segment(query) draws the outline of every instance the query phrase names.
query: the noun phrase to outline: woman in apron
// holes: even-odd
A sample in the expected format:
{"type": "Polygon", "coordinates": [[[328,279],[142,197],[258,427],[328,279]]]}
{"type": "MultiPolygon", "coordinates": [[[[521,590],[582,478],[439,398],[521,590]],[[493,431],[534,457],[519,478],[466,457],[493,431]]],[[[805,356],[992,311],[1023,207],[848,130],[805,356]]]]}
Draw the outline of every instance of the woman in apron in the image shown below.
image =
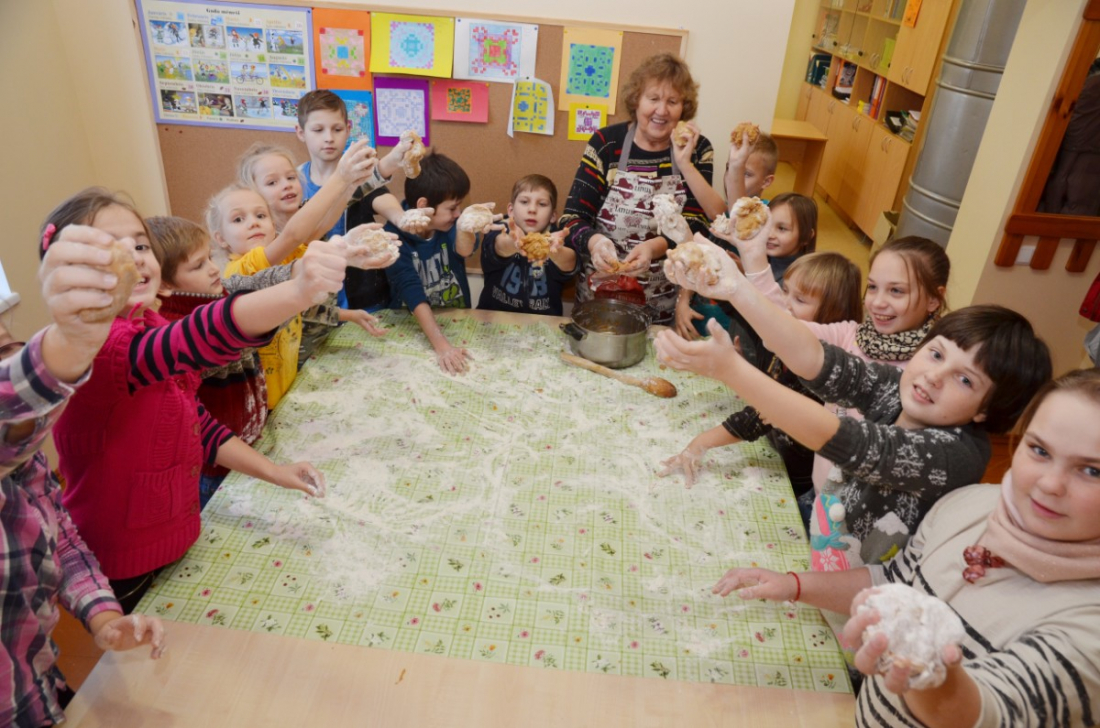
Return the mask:
{"type": "Polygon", "coordinates": [[[670,139],[677,122],[692,120],[697,108],[697,87],[686,64],[669,53],[649,57],[632,73],[623,90],[623,99],[632,121],[611,125],[596,132],[588,143],[565,206],[561,225],[568,230],[567,242],[580,256],[582,276],[577,285],[577,304],[594,298],[595,287],[608,284],[616,275],[633,277],[644,291],[645,305],[653,323],[673,323],[677,289],[664,275],[661,261],[673,243],[660,236],[653,219],[652,198],[659,194],[670,194],[683,209],[682,213],[694,233],[707,231],[708,218],[695,195],[715,194],[710,186],[713,170],[713,149],[707,138],[698,135],[694,145],[675,150],[670,139]]]}

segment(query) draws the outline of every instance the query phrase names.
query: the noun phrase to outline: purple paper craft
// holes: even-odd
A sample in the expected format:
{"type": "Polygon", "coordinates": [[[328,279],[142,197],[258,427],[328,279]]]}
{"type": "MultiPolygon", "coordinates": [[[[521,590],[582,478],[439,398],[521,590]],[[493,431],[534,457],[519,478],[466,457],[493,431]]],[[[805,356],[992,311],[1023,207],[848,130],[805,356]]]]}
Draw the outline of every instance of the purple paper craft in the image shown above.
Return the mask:
{"type": "Polygon", "coordinates": [[[376,145],[381,146],[394,146],[399,143],[401,133],[409,128],[418,132],[426,146],[430,146],[429,137],[429,80],[380,76],[374,76],[375,98],[375,117],[376,145]]]}

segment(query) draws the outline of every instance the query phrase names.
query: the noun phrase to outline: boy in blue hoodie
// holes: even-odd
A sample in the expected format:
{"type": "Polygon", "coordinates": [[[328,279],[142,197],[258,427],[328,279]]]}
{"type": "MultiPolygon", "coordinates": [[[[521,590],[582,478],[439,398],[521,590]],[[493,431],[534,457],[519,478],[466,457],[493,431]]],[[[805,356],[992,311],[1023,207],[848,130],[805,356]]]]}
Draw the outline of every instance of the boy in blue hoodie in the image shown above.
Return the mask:
{"type": "Polygon", "coordinates": [[[467,371],[469,354],[466,349],[455,347],[448,341],[435,320],[431,308],[471,308],[471,298],[464,258],[474,253],[475,234],[457,232],[455,224],[459,217],[462,202],[469,192],[470,180],[462,168],[448,157],[432,152],[421,161],[421,174],[405,181],[405,210],[433,208],[419,236],[388,223],[385,230],[398,234],[402,242],[399,260],[385,270],[391,293],[390,308],[399,309],[405,307],[412,312],[435,351],[441,370],[451,374],[460,374],[467,371]]]}

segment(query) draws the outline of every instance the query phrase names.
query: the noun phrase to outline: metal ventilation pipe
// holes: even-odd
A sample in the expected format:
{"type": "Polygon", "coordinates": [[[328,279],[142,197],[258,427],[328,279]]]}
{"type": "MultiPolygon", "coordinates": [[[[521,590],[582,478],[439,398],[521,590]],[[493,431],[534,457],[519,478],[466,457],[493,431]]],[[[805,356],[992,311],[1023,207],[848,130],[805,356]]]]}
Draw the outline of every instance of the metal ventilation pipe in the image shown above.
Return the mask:
{"type": "Polygon", "coordinates": [[[924,140],[902,206],[896,236],[918,235],[947,245],[1022,14],[1027,0],[963,0],[942,64],[935,97],[927,118],[920,121],[926,125],[924,140]]]}

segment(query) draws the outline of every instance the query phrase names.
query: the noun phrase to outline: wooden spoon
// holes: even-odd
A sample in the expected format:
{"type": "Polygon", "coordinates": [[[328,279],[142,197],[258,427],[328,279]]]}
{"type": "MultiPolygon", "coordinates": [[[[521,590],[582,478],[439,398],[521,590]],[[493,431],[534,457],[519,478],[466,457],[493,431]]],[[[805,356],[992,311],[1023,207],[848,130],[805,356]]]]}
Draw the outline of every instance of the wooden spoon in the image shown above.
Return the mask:
{"type": "Polygon", "coordinates": [[[590,361],[581,357],[569,354],[563,351],[560,355],[563,361],[570,364],[617,380],[629,385],[638,387],[653,395],[664,398],[672,398],[677,396],[677,389],[670,381],[657,377],[648,377],[643,379],[628,375],[590,361]]]}

